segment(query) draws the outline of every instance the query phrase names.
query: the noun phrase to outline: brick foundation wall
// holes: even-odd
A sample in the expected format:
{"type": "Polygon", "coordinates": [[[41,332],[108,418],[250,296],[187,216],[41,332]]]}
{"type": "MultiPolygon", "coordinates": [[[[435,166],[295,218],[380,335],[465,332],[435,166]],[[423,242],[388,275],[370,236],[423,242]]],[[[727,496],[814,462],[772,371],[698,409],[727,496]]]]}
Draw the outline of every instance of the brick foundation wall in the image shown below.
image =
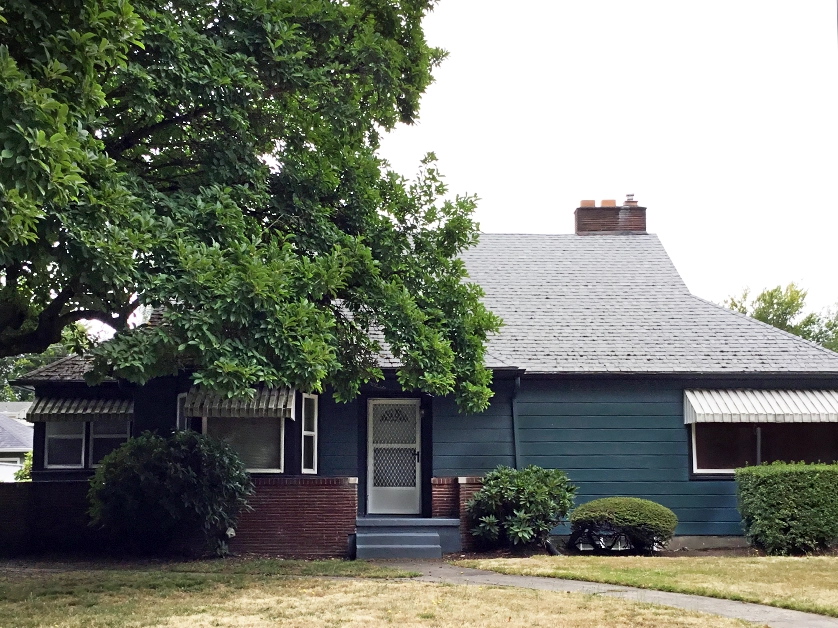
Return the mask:
{"type": "Polygon", "coordinates": [[[459,487],[458,478],[454,477],[435,477],[431,479],[432,499],[432,517],[437,518],[459,518],[460,514],[459,493],[459,487]]]}
{"type": "Polygon", "coordinates": [[[235,552],[251,552],[293,557],[346,557],[349,535],[354,533],[358,499],[356,478],[286,477],[258,477],[254,479],[255,493],[249,500],[253,511],[241,514],[236,537],[230,542],[230,549],[235,552]]]}
{"type": "Polygon", "coordinates": [[[470,531],[468,517],[466,509],[466,504],[472,497],[482,486],[482,477],[458,477],[459,503],[460,533],[463,547],[463,551],[473,551],[475,546],[474,543],[474,538],[470,531]]]}

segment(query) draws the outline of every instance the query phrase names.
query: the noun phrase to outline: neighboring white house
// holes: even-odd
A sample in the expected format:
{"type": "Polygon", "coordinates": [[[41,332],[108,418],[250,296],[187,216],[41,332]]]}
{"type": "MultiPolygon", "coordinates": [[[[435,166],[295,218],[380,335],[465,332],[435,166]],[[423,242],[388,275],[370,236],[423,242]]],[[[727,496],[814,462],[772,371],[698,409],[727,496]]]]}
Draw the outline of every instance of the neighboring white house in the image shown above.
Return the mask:
{"type": "Polygon", "coordinates": [[[33,427],[24,421],[27,411],[32,402],[5,402],[0,404],[0,482],[13,482],[15,472],[22,468],[25,454],[33,449],[33,427]]]}

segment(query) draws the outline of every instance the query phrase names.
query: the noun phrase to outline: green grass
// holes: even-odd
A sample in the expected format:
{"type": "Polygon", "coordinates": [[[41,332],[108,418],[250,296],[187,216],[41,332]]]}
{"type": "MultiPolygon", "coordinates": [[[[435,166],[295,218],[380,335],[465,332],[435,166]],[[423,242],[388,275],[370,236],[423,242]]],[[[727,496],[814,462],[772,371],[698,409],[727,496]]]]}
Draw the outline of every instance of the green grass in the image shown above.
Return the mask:
{"type": "Polygon", "coordinates": [[[807,557],[695,557],[593,556],[534,556],[529,558],[508,558],[456,561],[457,565],[494,571],[505,574],[541,576],[587,581],[690,594],[764,604],[782,608],[838,617],[838,556],[807,557]]]}

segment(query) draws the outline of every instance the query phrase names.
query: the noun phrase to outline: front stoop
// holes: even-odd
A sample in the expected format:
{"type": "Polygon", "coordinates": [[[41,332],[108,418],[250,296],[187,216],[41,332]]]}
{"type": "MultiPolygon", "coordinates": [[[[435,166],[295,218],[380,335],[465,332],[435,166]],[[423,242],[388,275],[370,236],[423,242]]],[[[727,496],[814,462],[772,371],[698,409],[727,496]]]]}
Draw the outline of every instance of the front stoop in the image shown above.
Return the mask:
{"type": "Polygon", "coordinates": [[[397,517],[358,517],[356,521],[356,558],[361,559],[398,558],[441,558],[443,553],[460,551],[461,545],[459,534],[459,519],[440,519],[397,517]]]}

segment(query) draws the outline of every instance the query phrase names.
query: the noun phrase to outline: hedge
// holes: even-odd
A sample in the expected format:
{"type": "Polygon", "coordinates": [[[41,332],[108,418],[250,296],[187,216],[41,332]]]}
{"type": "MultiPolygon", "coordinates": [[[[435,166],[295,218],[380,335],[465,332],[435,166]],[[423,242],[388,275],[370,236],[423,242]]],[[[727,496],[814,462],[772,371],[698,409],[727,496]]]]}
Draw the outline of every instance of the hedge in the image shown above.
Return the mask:
{"type": "Polygon", "coordinates": [[[742,517],[745,536],[751,544],[771,554],[780,555],[810,553],[826,549],[838,541],[838,464],[802,464],[775,463],[737,469],[735,473],[739,510],[742,517]]]}
{"type": "Polygon", "coordinates": [[[668,508],[649,500],[630,497],[610,497],[591,501],[578,507],[570,516],[572,528],[572,539],[582,536],[592,537],[625,535],[635,550],[642,552],[652,551],[660,548],[672,538],[678,522],[677,516],[668,508]]]}

